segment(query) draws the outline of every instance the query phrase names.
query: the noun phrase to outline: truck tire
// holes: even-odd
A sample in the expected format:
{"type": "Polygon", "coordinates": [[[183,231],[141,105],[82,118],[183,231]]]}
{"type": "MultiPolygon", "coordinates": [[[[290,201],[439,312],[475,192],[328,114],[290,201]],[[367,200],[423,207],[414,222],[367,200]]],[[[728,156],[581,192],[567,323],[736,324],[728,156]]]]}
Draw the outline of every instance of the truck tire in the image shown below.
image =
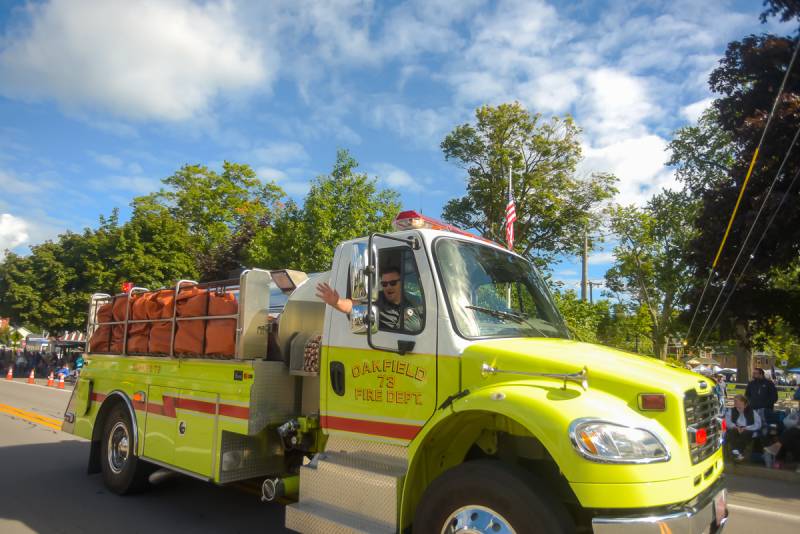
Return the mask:
{"type": "Polygon", "coordinates": [[[152,470],[149,465],[137,457],[133,448],[133,428],[128,411],[120,404],[114,406],[105,421],[101,442],[101,464],[104,483],[109,490],[119,495],[123,495],[142,491],[148,487],[148,477],[152,470]]]}
{"type": "Polygon", "coordinates": [[[536,478],[519,475],[508,466],[496,460],[477,460],[464,463],[445,472],[428,487],[418,505],[413,524],[413,534],[449,534],[459,532],[480,532],[504,534],[539,534],[572,533],[575,529],[574,524],[563,505],[547,495],[544,483],[540,483],[543,491],[536,491],[536,478]]]}

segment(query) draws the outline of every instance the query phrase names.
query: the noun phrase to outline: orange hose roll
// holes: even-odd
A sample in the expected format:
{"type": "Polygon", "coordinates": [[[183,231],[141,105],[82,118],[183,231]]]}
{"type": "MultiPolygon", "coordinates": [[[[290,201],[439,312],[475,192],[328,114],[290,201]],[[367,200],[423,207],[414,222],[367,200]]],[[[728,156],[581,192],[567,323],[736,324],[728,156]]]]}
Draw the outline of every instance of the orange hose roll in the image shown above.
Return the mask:
{"type": "MultiPolygon", "coordinates": [[[[185,355],[202,355],[205,338],[205,320],[193,320],[189,321],[178,321],[175,339],[175,353],[185,355]]],[[[178,318],[201,317],[208,315],[207,311],[209,296],[207,290],[194,287],[180,290],[177,297],[176,314],[178,318]]]]}
{"type": "MultiPolygon", "coordinates": [[[[206,336],[205,355],[219,356],[227,358],[233,358],[235,353],[237,319],[208,319],[206,327],[206,336]]],[[[238,313],[238,302],[233,292],[226,292],[221,294],[212,292],[209,296],[209,315],[213,316],[224,315],[234,315],[238,313]]]]}

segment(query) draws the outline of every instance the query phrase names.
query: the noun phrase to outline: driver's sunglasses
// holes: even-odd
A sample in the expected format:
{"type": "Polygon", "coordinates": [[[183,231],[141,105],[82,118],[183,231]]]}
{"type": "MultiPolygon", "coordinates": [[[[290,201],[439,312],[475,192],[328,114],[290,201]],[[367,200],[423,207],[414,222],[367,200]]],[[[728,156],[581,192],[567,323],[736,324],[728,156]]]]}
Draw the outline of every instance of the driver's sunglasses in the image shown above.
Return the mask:
{"type": "Polygon", "coordinates": [[[394,279],[396,280],[385,281],[381,281],[381,286],[384,288],[388,286],[392,286],[392,287],[396,286],[399,282],[400,280],[398,279],[394,279]]]}

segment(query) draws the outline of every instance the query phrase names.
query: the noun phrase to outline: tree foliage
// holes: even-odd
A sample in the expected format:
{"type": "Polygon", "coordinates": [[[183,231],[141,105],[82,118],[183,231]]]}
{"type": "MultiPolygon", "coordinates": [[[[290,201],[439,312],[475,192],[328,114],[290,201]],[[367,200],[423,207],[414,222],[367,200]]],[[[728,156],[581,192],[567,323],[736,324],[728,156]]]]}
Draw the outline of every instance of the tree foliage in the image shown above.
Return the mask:
{"type": "Polygon", "coordinates": [[[339,150],[331,173],[317,177],[306,196],[302,208],[290,202],[278,218],[270,234],[257,239],[251,254],[254,263],[274,268],[289,267],[305,271],[324,271],[330,269],[336,246],[344,241],[366,235],[372,232],[390,232],[392,222],[400,210],[399,195],[393,190],[378,190],[377,180],[356,172],[359,163],[345,150],[339,150]]]}
{"type": "Polygon", "coordinates": [[[643,209],[632,206],[616,208],[611,215],[611,227],[620,240],[614,250],[615,262],[606,274],[606,286],[612,291],[623,294],[632,299],[638,309],[646,310],[649,318],[651,340],[656,356],[665,359],[667,354],[667,337],[674,333],[680,305],[691,279],[691,270],[683,260],[686,250],[697,232],[693,224],[696,217],[697,203],[684,193],[665,190],[651,198],[643,209]]]}
{"type": "Polygon", "coordinates": [[[219,173],[202,166],[188,164],[163,181],[166,189],[134,199],[131,218],[121,225],[116,209],[107,217],[100,217],[98,226],[80,233],[66,232],[55,240],[32,246],[28,256],[9,253],[0,264],[0,315],[51,332],[82,329],[85,325],[89,296],[94,292],[117,293],[123,281],[130,281],[141,287],[155,288],[173,285],[177,279],[217,280],[227,278],[245,265],[320,271],[329,269],[336,244],[375,231],[388,231],[399,208],[397,192],[377,189],[377,180],[356,172],[357,164],[347,151],[340,151],[331,174],[317,177],[302,207],[285,199],[283,191],[273,183],[261,183],[248,165],[225,162],[219,173]]]}
{"type": "MultiPolygon", "coordinates": [[[[740,378],[748,378],[753,335],[764,328],[778,315],[793,328],[800,328],[800,292],[797,285],[780,287],[774,283],[774,274],[785,270],[796,261],[800,247],[800,211],[792,208],[798,189],[788,190],[794,176],[800,169],[800,152],[791,152],[771,194],[767,194],[800,124],[800,71],[796,64],[789,76],[756,162],[702,304],[696,311],[701,324],[692,331],[697,337],[708,317],[708,327],[718,321],[721,337],[736,337],[740,378]],[[784,193],[790,195],[771,227],[766,226],[771,214],[777,211],[784,193]],[[748,268],[733,292],[732,287],[748,261],[748,268]],[[753,247],[765,230],[764,238],[756,252],[753,247]],[[756,225],[756,217],[764,202],[764,211],[756,225]],[[732,271],[729,283],[723,288],[724,281],[732,271]],[[732,270],[741,252],[736,271],[732,270]],[[719,301],[713,314],[714,301],[719,301]],[[751,229],[753,236],[746,242],[751,229]]],[[[699,232],[685,258],[698,282],[687,300],[696,306],[746,178],[751,160],[767,123],[767,119],[789,63],[795,42],[792,38],[766,34],[754,35],[729,43],[724,57],[709,78],[710,88],[720,96],[714,103],[713,121],[706,127],[720,139],[729,139],[729,152],[735,156],[726,180],[710,173],[699,187],[701,206],[697,223],[699,232]]],[[[769,0],[761,20],[777,14],[784,20],[798,18],[797,2],[769,0]]],[[[685,155],[678,158],[686,162],[685,155]]]]}
{"type": "Polygon", "coordinates": [[[550,266],[559,254],[577,254],[582,245],[584,233],[593,209],[616,192],[613,185],[617,179],[607,174],[596,174],[582,179],[576,178],[576,168],[581,159],[579,136],[580,130],[569,116],[544,120],[540,114],[532,114],[517,102],[494,107],[487,105],[476,109],[475,123],[458,125],[441,144],[446,160],[452,160],[466,171],[466,196],[448,201],[442,214],[445,220],[463,228],[474,229],[484,236],[498,242],[506,242],[502,224],[508,199],[509,168],[511,173],[518,221],[515,225],[515,250],[532,260],[540,267],[550,266]]]}

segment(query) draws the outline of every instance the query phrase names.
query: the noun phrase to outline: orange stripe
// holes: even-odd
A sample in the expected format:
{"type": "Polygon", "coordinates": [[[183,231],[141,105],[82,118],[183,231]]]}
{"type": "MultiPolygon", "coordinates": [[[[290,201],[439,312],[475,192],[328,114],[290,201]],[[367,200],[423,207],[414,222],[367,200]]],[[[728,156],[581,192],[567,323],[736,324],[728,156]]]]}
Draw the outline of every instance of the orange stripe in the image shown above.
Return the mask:
{"type": "Polygon", "coordinates": [[[421,426],[392,423],[346,418],[333,416],[321,416],[321,424],[323,428],[388,437],[399,439],[412,440],[418,433],[422,427],[421,426]]]}

